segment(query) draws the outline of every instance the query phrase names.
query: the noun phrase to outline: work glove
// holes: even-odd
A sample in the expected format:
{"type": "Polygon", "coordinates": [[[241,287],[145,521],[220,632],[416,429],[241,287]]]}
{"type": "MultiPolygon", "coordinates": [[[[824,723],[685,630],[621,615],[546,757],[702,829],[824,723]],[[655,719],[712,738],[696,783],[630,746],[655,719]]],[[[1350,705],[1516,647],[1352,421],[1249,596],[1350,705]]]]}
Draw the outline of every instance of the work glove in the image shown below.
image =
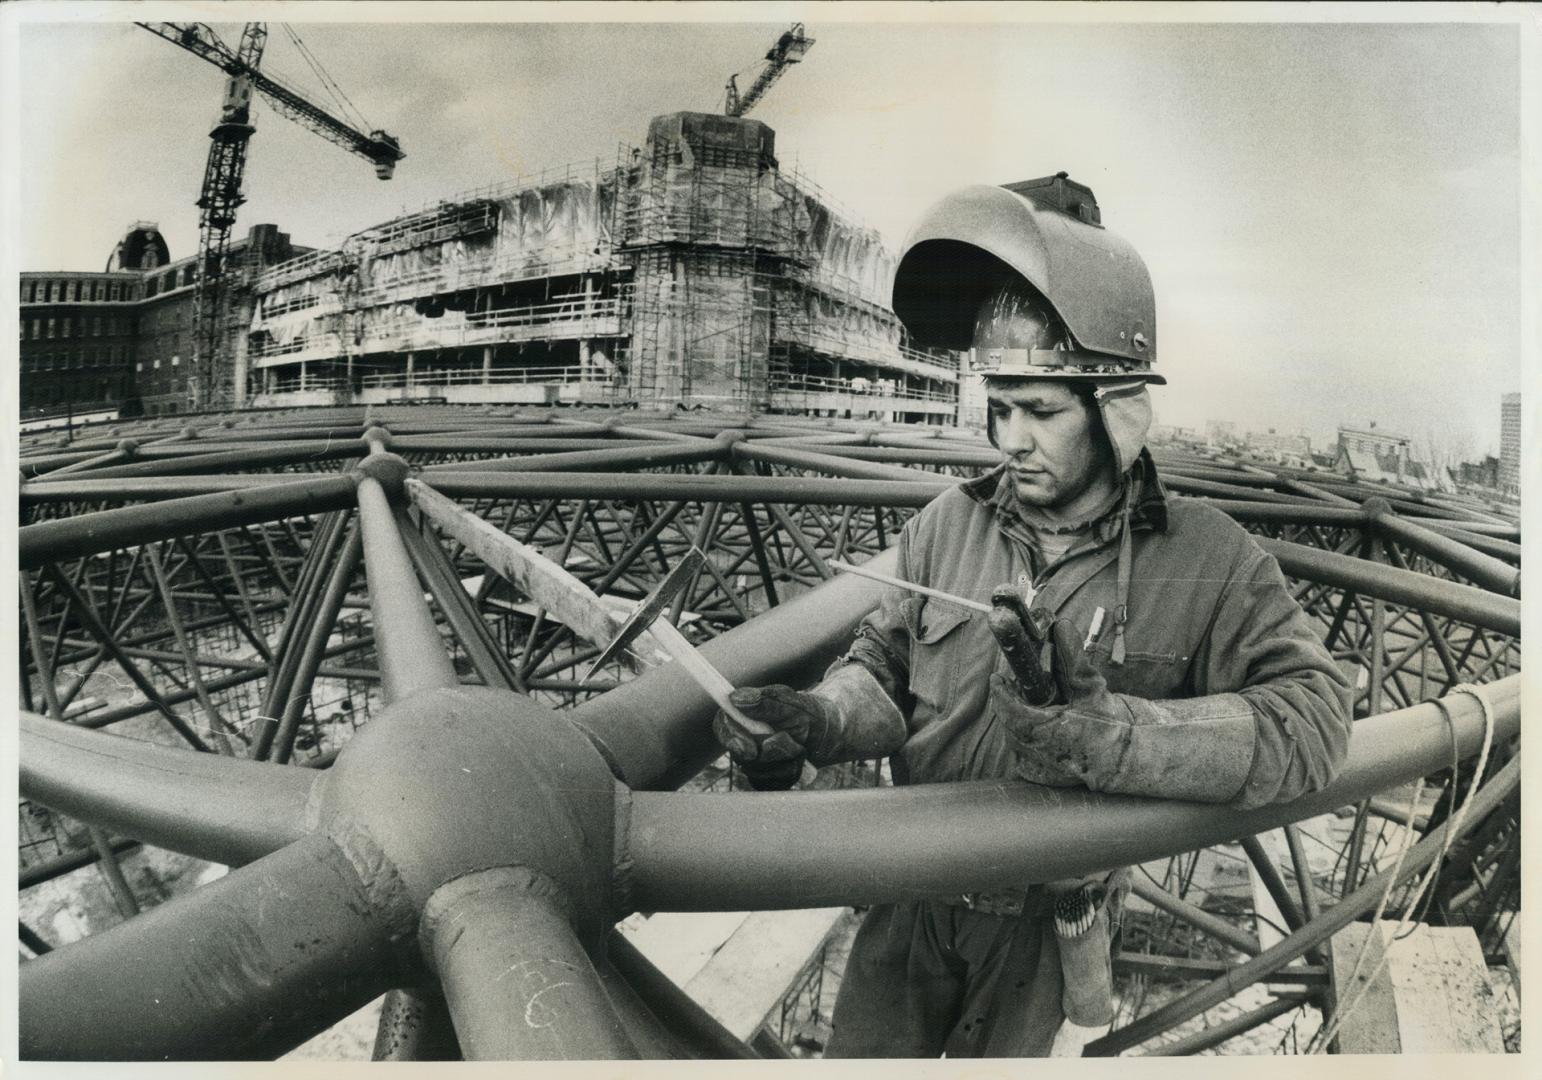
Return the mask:
{"type": "Polygon", "coordinates": [[[1095,791],[1222,803],[1239,794],[1251,770],[1257,725],[1252,709],[1239,694],[1225,694],[1160,702],[1110,692],[1103,676],[1080,648],[1078,627],[1064,618],[1053,623],[1054,670],[1061,702],[1042,708],[1027,704],[1012,678],[998,674],[991,676],[990,704],[1018,748],[1019,776],[1032,782],[1061,787],[1079,783],[1095,791]]]}
{"type": "Polygon", "coordinates": [[[841,762],[887,756],[900,748],[909,735],[902,715],[871,673],[861,664],[849,663],[836,666],[813,691],[798,691],[782,685],[738,688],[730,696],[731,703],[749,718],[770,726],[770,732],[748,730],[733,716],[720,710],[713,721],[714,733],[756,790],[782,790],[792,787],[799,778],[804,760],[820,767],[841,762]]]}
{"type": "Polygon", "coordinates": [[[758,732],[748,729],[733,715],[720,710],[714,720],[714,732],[755,790],[784,790],[793,786],[801,775],[811,731],[823,732],[837,721],[835,704],[818,694],[794,690],[784,685],[735,689],[730,696],[731,703],[748,717],[771,726],[771,732],[758,732]]]}

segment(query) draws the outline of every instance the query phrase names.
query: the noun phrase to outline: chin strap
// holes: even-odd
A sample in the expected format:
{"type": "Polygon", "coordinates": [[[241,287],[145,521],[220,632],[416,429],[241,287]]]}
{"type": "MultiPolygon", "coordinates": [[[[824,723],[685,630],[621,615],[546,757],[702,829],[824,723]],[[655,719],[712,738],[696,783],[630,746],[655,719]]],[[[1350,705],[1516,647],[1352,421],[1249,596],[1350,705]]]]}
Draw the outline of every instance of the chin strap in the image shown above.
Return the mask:
{"type": "Polygon", "coordinates": [[[1118,558],[1116,606],[1114,612],[1114,638],[1110,659],[1113,665],[1123,665],[1126,653],[1125,626],[1128,620],[1128,600],[1132,561],[1131,515],[1135,499],[1136,482],[1129,482],[1126,487],[1124,505],[1121,516],[1118,558]]]}

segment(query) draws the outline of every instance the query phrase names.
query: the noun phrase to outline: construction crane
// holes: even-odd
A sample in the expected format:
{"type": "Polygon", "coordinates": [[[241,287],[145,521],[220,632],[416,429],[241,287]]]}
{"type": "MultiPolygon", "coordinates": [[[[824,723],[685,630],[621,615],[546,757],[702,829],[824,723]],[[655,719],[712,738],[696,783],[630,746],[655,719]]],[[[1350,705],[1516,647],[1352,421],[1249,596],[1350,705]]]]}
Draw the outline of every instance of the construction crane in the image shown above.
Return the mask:
{"type": "MultiPolygon", "coordinates": [[[[141,23],[136,24],[226,71],[227,76],[219,121],[210,133],[211,144],[197,206],[200,232],[193,320],[193,376],[189,381],[190,407],[217,408],[229,405],[230,379],[220,371],[222,294],[230,239],[238,208],[244,200],[242,186],[248,141],[254,130],[251,114],[253,91],[261,94],[275,110],[338,145],[372,162],[380,180],[391,179],[397,162],[405,156],[395,138],[381,130],[362,131],[259,69],[268,34],[265,23],[246,23],[238,49],[232,51],[209,26],[199,23],[141,23]]],[[[307,53],[306,58],[329,89],[335,87],[307,53]]]]}
{"type": "Polygon", "coordinates": [[[766,65],[746,92],[740,96],[735,75],[731,75],[726,85],[725,104],[725,115],[737,117],[746,115],[788,67],[802,59],[815,40],[805,36],[803,23],[795,23],[788,31],[784,32],[765,55],[766,65]]]}

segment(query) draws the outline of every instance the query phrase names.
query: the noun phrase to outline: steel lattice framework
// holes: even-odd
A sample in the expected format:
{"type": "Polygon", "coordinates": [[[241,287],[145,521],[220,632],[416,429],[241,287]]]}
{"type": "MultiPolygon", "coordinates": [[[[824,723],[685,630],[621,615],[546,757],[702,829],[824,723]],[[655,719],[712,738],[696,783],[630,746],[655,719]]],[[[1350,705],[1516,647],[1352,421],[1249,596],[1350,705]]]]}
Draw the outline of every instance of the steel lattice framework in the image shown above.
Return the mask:
{"type": "Polygon", "coordinates": [[[237,867],[226,876],[60,949],[24,924],[19,1006],[22,1056],[39,1059],[261,1058],[281,1054],[388,990],[376,1057],[499,1059],[753,1056],[612,929],[628,912],[753,910],[870,903],[1009,887],[1165,858],[1168,875],[1136,880],[1151,917],[1127,928],[1115,963],[1127,976],[1187,980],[1164,1005],[1127,1016],[1086,1052],[1195,1052],[1295,1008],[1333,1008],[1334,982],[1321,947],[1348,925],[1431,863],[1442,869],[1427,918],[1473,926],[1492,953],[1519,905],[1519,528],[1476,504],[1175,452],[1158,459],[1173,492],[1211,501],[1259,536],[1341,662],[1362,674],[1348,765],[1329,790],[1254,811],[1041,789],[1018,781],[724,794],[675,790],[718,758],[710,698],[672,664],[579,675],[600,647],[515,555],[536,548],[599,596],[638,599],[694,544],[709,557],[670,615],[734,684],[811,683],[845,644],[883,586],[829,569],[833,558],[893,571],[892,540],[907,517],[951,485],[997,463],[990,447],[963,432],[796,418],[401,407],[204,416],[182,429],[145,422],[21,453],[21,787],[24,815],[67,814],[90,827],[79,850],[23,851],[22,889],[96,861],[132,914],[117,857],[141,842],[237,867]],[[1195,852],[1239,839],[1288,924],[1270,945],[1193,889],[1195,852]],[[1244,987],[1265,981],[1278,995],[1262,1008],[1196,1037],[1151,1043],[1244,987]],[[1408,814],[1406,785],[1421,777],[1451,790],[1414,824],[1423,835],[1391,871],[1384,822],[1408,814]],[[1313,873],[1296,822],[1350,807],[1353,821],[1331,874],[1313,873]],[[105,704],[81,694],[94,672],[108,672],[134,689],[105,704]],[[1288,884],[1258,838],[1282,828],[1295,878],[1288,884]],[[1470,775],[1485,731],[1480,695],[1496,723],[1486,775],[1470,775]],[[1471,811],[1449,830],[1446,808],[1470,791],[1471,811]]]}

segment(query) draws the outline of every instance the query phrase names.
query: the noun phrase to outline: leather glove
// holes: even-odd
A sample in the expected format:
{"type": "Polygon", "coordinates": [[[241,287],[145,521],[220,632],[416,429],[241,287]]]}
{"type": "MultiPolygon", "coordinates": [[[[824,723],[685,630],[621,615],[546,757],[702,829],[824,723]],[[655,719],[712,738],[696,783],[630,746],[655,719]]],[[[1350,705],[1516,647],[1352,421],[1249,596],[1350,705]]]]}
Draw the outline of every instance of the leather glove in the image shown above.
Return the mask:
{"type": "Polygon", "coordinates": [[[991,704],[1019,749],[1019,776],[1030,781],[1057,786],[1080,783],[1092,790],[1220,803],[1235,797],[1248,779],[1256,738],[1256,719],[1247,701],[1235,693],[1160,702],[1109,692],[1105,679],[1080,648],[1078,628],[1063,618],[1052,625],[1056,677],[1064,702],[1039,709],[1026,703],[1013,680],[994,674],[991,680],[991,704]]]}
{"type": "Polygon", "coordinates": [[[733,717],[720,711],[714,719],[714,732],[756,790],[783,790],[796,784],[805,758],[818,768],[841,762],[884,757],[900,749],[909,733],[899,710],[869,670],[861,663],[837,663],[813,691],[801,692],[782,685],[735,689],[729,700],[748,717],[770,725],[772,733],[748,731],[733,717]]]}
{"type": "Polygon", "coordinates": [[[747,717],[767,723],[774,730],[768,734],[748,730],[732,715],[719,710],[713,722],[714,732],[755,790],[786,790],[797,782],[808,754],[807,746],[813,732],[822,738],[832,726],[838,725],[837,705],[818,694],[794,690],[784,685],[735,689],[729,698],[747,717]]]}

